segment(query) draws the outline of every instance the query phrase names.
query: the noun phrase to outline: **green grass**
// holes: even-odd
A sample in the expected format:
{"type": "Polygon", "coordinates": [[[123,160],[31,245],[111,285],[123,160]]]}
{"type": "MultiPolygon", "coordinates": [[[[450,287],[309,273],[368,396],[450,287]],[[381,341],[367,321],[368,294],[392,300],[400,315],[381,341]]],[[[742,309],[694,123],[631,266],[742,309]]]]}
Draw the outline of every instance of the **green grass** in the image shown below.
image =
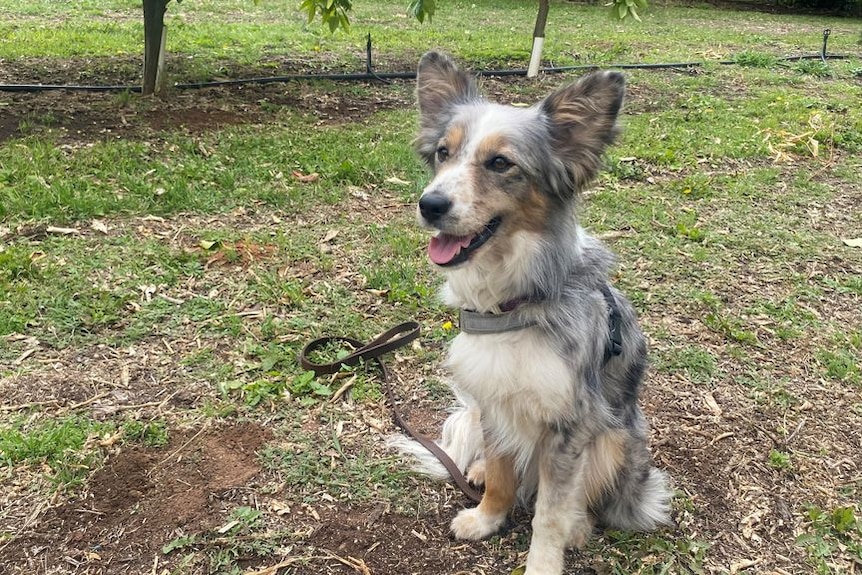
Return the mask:
{"type": "MultiPolygon", "coordinates": [[[[525,67],[531,44],[529,37],[535,18],[535,7],[515,0],[458,2],[439,7],[432,23],[423,25],[405,16],[408,3],[355,3],[350,33],[327,34],[317,23],[308,26],[294,4],[280,0],[252,2],[246,0],[202,1],[170,4],[167,13],[168,51],[176,56],[175,65],[191,80],[215,76],[225,59],[245,65],[269,61],[277,68],[280,53],[300,58],[326,51],[337,55],[331,65],[361,67],[366,34],[370,32],[383,56],[396,55],[401,62],[415,58],[423,46],[452,46],[466,60],[492,66],[516,62],[525,67]]],[[[664,6],[652,8],[643,13],[644,24],[614,21],[605,7],[555,2],[551,11],[545,46],[547,60],[558,64],[697,61],[736,58],[740,63],[766,65],[768,56],[756,56],[749,47],[762,45],[768,37],[771,57],[820,50],[822,23],[816,17],[763,15],[755,13],[726,13],[721,17],[735,26],[713,26],[714,13],[710,9],[664,6]],[[765,28],[780,25],[784,33],[770,37],[765,28]]],[[[1,0],[0,9],[9,17],[0,27],[0,57],[138,57],[141,51],[142,19],[139,6],[125,2],[59,4],[46,0],[21,3],[1,0]]],[[[837,54],[853,48],[852,27],[833,22],[829,49],[837,54]]]]}
{"type": "MultiPolygon", "coordinates": [[[[447,405],[450,393],[436,370],[445,345],[456,333],[453,313],[435,299],[440,280],[426,265],[425,234],[415,228],[412,205],[428,177],[410,148],[417,118],[411,104],[375,109],[329,125],[308,111],[267,101],[253,103],[257,125],[223,127],[193,134],[171,130],[69,144],[59,112],[33,113],[19,120],[19,136],[0,144],[0,378],[38,377],[50,362],[151,357],[165,361],[143,375],[189,383],[195,397],[159,419],[113,416],[104,421],[25,409],[0,414],[0,464],[6,471],[43,469],[55,484],[73,490],[102,459],[92,439],[122,430],[123,441],[155,448],[166,446],[174,429],[192,420],[255,419],[277,430],[277,438],[261,450],[262,465],[290,503],[368,505],[384,500],[403,513],[440,513],[438,503],[422,499],[431,489],[378,449],[379,437],[361,425],[385,417],[378,378],[361,367],[316,380],[298,366],[295,357],[309,339],[326,334],[348,334],[365,340],[396,322],[415,317],[423,326],[421,345],[402,352],[394,365],[415,387],[418,410],[447,405]],[[82,234],[47,234],[46,225],[77,226],[82,234]],[[292,173],[319,174],[318,181],[303,184],[292,173]],[[94,218],[108,223],[108,234],[91,229],[94,218]],[[329,403],[340,386],[352,383],[339,402],[329,403]]],[[[614,23],[604,7],[555,1],[549,23],[545,60],[561,64],[706,60],[700,74],[631,70],[621,138],[582,210],[582,223],[609,239],[621,262],[615,282],[631,297],[653,342],[649,417],[673,417],[669,433],[693,424],[707,436],[706,454],[755,453],[764,472],[751,479],[760,491],[788,490],[792,501],[817,501],[810,509],[790,509],[803,531],[795,558],[820,574],[859,551],[859,509],[842,490],[825,495],[809,486],[824,460],[809,443],[770,448],[743,442],[768,430],[822,417],[819,394],[846,397],[862,385],[858,300],[862,292],[858,252],[839,243],[858,229],[849,213],[861,187],[862,115],[858,60],[781,62],[782,55],[818,51],[821,28],[832,26],[831,51],[857,53],[848,21],[658,6],[644,13],[644,25],[614,23]],[[697,399],[708,388],[721,402],[722,416],[705,421],[697,399]]],[[[181,80],[280,72],[284,69],[361,70],[365,33],[373,33],[377,69],[407,69],[427,47],[443,46],[467,63],[482,68],[526,65],[535,7],[530,3],[484,1],[443,5],[430,26],[399,17],[397,3],[357,2],[352,31],[329,36],[279,0],[193,0],[169,6],[170,77],[181,80]]],[[[0,0],[0,57],[39,71],[66,57],[83,80],[114,75],[137,79],[141,26],[137,6],[118,0],[68,3],[0,0]]],[[[644,535],[610,532],[587,548],[596,569],[608,573],[695,573],[727,569],[728,561],[707,539],[727,535],[734,508],[719,523],[709,514],[712,492],[697,492],[710,478],[661,428],[656,454],[678,464],[675,480],[697,496],[678,496],[692,529],[644,535]]],[[[181,571],[235,572],[244,557],[274,557],[294,536],[271,528],[257,508],[240,505],[225,514],[234,524],[223,538],[210,533],[177,533],[163,552],[181,571]]],[[[288,95],[334,94],[367,102],[382,93],[408,102],[413,84],[373,85],[316,82],[282,87],[288,95]]],[[[485,84],[514,101],[531,101],[574,74],[485,84]]],[[[125,92],[109,98],[110,109],[157,113],[161,105],[125,92]]],[[[332,360],[347,350],[328,348],[320,359],[332,360]]],[[[840,417],[862,414],[856,401],[840,417]]],[[[794,440],[807,441],[811,423],[794,440]]]]}
{"type": "Polygon", "coordinates": [[[103,143],[69,154],[49,138],[26,139],[0,149],[0,219],[19,218],[51,219],[55,223],[119,214],[167,215],[183,211],[213,212],[226,210],[255,201],[289,210],[308,202],[311,197],[335,204],[345,198],[345,186],[383,180],[399,172],[418,177],[419,167],[414,163],[410,146],[412,123],[404,111],[378,115],[366,125],[308,129],[309,120],[296,116],[287,118],[278,133],[262,134],[257,130],[237,128],[213,134],[205,144],[218,152],[202,154],[198,139],[175,134],[163,143],[124,141],[103,143]],[[292,171],[321,174],[318,183],[304,184],[291,177],[292,171]]]}
{"type": "MultiPolygon", "coordinates": [[[[101,464],[103,455],[97,443],[117,433],[117,425],[113,422],[101,422],[81,416],[65,416],[53,418],[41,418],[33,424],[22,419],[0,424],[0,467],[14,467],[20,464],[45,470],[45,475],[57,489],[70,489],[81,484],[88,475],[101,464]]],[[[121,439],[126,442],[142,444],[151,447],[162,447],[168,443],[168,431],[164,421],[142,422],[128,419],[121,426],[121,439]]]]}

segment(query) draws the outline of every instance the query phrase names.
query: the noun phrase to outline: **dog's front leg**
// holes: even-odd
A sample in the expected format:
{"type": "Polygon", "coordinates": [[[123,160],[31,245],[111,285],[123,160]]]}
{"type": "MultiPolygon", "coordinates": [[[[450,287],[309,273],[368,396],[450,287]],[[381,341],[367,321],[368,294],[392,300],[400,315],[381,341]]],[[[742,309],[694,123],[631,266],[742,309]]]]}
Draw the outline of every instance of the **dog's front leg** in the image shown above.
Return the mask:
{"type": "Polygon", "coordinates": [[[485,491],[478,507],[462,510],[452,522],[451,529],[456,538],[475,540],[484,538],[497,532],[503,525],[507,515],[514,502],[517,485],[513,459],[508,456],[487,455],[484,461],[484,475],[485,491]]]}
{"type": "Polygon", "coordinates": [[[559,575],[563,572],[565,549],[573,544],[581,547],[593,529],[594,519],[588,509],[586,492],[584,484],[584,468],[587,458],[583,450],[572,450],[556,444],[558,438],[552,438],[545,442],[539,455],[539,480],[534,518],[532,522],[533,532],[526,567],[525,575],[559,575]]]}

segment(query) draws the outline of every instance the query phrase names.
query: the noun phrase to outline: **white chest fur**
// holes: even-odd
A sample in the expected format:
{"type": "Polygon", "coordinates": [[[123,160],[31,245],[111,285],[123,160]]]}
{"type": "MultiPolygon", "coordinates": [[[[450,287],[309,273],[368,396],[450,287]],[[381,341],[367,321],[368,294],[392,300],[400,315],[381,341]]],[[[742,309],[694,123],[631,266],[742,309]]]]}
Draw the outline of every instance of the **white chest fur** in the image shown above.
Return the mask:
{"type": "Polygon", "coordinates": [[[536,329],[528,329],[498,334],[459,334],[452,342],[447,363],[457,388],[474,400],[482,412],[483,426],[490,431],[502,450],[523,455],[535,445],[547,424],[571,412],[575,388],[570,370],[563,360],[547,343],[536,329]]]}

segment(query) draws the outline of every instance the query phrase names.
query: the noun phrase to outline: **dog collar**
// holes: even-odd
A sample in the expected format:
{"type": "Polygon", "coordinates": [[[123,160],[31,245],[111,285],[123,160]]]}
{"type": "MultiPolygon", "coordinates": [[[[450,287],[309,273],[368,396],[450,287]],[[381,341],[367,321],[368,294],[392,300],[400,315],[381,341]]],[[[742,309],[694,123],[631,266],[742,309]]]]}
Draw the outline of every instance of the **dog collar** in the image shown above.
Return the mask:
{"type": "Polygon", "coordinates": [[[489,313],[483,313],[466,310],[460,310],[459,322],[461,331],[470,334],[481,334],[479,335],[502,333],[519,330],[535,326],[537,322],[532,319],[523,317],[522,314],[518,314],[513,311],[509,311],[497,314],[489,313]]]}
{"type": "MultiPolygon", "coordinates": [[[[470,334],[482,335],[504,333],[528,328],[537,325],[536,321],[514,312],[521,303],[526,303],[530,300],[521,298],[506,302],[500,306],[503,312],[498,314],[477,312],[466,310],[460,310],[459,321],[461,331],[470,334]]],[[[605,283],[598,287],[608,307],[608,323],[609,335],[604,352],[603,363],[608,363],[612,357],[619,356],[622,352],[622,338],[621,329],[622,317],[618,303],[609,286],[605,283]]]]}
{"type": "Polygon", "coordinates": [[[459,322],[461,331],[472,334],[489,334],[502,333],[519,330],[535,326],[537,321],[515,313],[520,304],[535,302],[527,297],[520,297],[506,301],[499,305],[501,313],[484,313],[467,310],[460,310],[459,322]]]}

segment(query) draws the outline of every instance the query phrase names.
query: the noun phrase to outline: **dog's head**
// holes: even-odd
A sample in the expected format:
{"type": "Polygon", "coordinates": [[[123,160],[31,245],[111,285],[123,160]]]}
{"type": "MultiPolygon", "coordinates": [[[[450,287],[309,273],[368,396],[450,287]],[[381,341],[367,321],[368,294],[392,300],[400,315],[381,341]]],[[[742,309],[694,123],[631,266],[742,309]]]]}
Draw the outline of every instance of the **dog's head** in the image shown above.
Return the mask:
{"type": "Polygon", "coordinates": [[[432,51],[420,59],[417,78],[417,90],[420,113],[420,131],[416,141],[417,151],[433,170],[434,177],[423,192],[418,205],[418,218],[423,227],[440,231],[431,241],[428,251],[430,259],[440,267],[451,267],[488,256],[505,257],[514,247],[514,238],[523,233],[542,234],[564,213],[571,219],[572,205],[578,194],[598,174],[602,154],[617,134],[616,120],[624,97],[624,80],[621,74],[613,72],[591,73],[575,83],[559,89],[534,106],[525,109],[487,102],[480,94],[475,78],[458,69],[450,58],[432,51]]]}

